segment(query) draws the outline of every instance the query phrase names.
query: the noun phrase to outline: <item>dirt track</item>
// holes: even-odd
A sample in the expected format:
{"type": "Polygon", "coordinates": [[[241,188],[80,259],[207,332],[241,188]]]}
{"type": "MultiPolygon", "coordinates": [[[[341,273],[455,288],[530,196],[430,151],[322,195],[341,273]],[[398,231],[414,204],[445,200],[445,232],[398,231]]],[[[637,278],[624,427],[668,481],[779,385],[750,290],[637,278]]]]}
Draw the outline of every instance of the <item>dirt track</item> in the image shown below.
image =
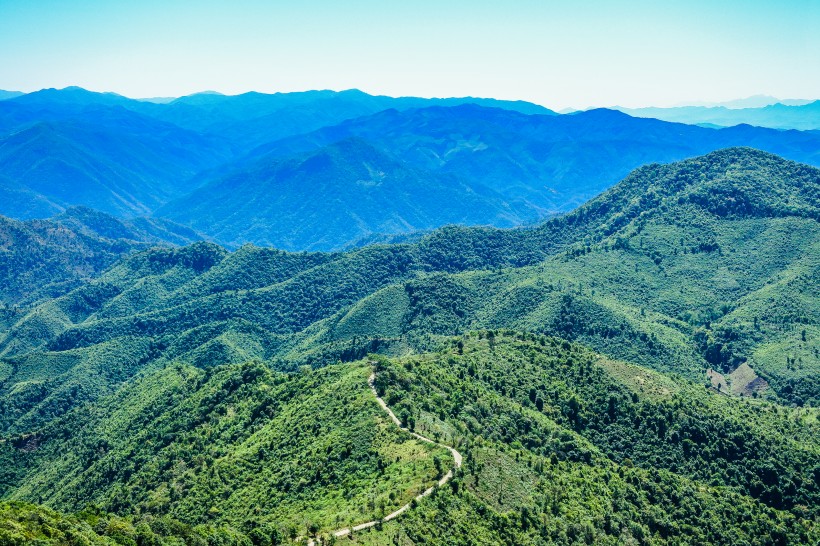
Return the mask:
{"type": "MultiPolygon", "coordinates": [[[[454,459],[454,466],[438,481],[437,486],[444,486],[453,476],[455,470],[461,467],[462,463],[462,455],[455,449],[449,446],[444,445],[417,433],[413,432],[402,426],[401,422],[381,397],[379,397],[374,385],[375,377],[375,371],[368,378],[369,385],[378,403],[396,425],[402,430],[420,440],[449,450],[454,459]]],[[[386,522],[394,519],[410,509],[412,501],[393,512],[387,515],[383,519],[365,522],[351,527],[339,529],[331,532],[334,537],[342,537],[354,532],[372,527],[376,525],[380,522],[386,522]]],[[[414,500],[419,500],[431,494],[436,487],[431,487],[420,494],[416,496],[414,500]]],[[[311,539],[307,541],[309,546],[315,546],[322,543],[316,539],[311,539]]]]}

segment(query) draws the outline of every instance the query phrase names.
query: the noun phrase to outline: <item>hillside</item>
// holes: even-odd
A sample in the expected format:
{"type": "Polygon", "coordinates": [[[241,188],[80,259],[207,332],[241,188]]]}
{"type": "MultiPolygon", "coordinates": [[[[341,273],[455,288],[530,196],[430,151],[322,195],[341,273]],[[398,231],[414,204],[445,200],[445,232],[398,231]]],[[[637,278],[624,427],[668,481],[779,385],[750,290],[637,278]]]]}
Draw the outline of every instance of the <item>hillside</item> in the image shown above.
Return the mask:
{"type": "MultiPolygon", "coordinates": [[[[170,200],[193,191],[202,181],[200,174],[242,156],[260,144],[390,108],[407,108],[433,104],[454,105],[472,102],[543,114],[554,114],[548,110],[529,103],[470,98],[458,99],[436,99],[376,97],[354,90],[342,92],[322,91],[271,94],[253,93],[229,97],[216,94],[198,94],[164,103],[139,101],[111,93],[96,93],[75,87],[63,89],[48,89],[7,99],[0,106],[0,190],[0,213],[18,219],[46,218],[71,206],[86,206],[111,214],[127,217],[146,215],[170,200]]],[[[451,220],[446,215],[427,227],[437,227],[451,220]]],[[[332,235],[343,242],[349,242],[342,233],[332,235]]],[[[401,218],[407,211],[397,210],[394,215],[401,218]]],[[[253,226],[243,225],[240,229],[253,231],[253,226]]],[[[393,194],[381,198],[389,204],[393,194]]],[[[417,179],[431,178],[430,174],[421,174],[417,179]]]]}
{"type": "Polygon", "coordinates": [[[491,225],[509,227],[537,217],[537,213],[524,205],[510,206],[501,194],[451,175],[434,173],[413,168],[356,138],[338,142],[311,153],[287,159],[269,161],[261,160],[250,169],[231,174],[207,184],[194,192],[159,209],[155,216],[169,218],[207,232],[218,241],[237,246],[246,241],[291,251],[304,250],[330,250],[348,246],[361,239],[380,233],[399,234],[439,227],[444,224],[491,225]]]}
{"type": "MultiPolygon", "coordinates": [[[[766,403],[727,398],[688,381],[612,360],[559,339],[505,331],[488,331],[442,340],[440,352],[389,359],[382,357],[292,374],[279,374],[258,363],[215,367],[204,371],[183,364],[149,369],[96,403],[57,419],[36,433],[13,438],[1,445],[4,497],[37,501],[70,513],[94,501],[94,509],[67,518],[30,505],[3,504],[0,527],[25,520],[19,514],[41,511],[43,522],[62,518],[79,528],[93,516],[107,523],[85,530],[105,539],[115,521],[122,535],[222,532],[226,544],[280,544],[295,536],[319,533],[383,515],[450,465],[447,454],[426,449],[389,422],[366,384],[371,364],[376,363],[376,389],[408,427],[459,449],[466,459],[453,481],[416,503],[398,519],[351,535],[352,544],[389,544],[399,538],[419,542],[525,544],[573,543],[619,544],[628,539],[650,544],[812,543],[817,537],[815,515],[820,488],[817,414],[811,410],[784,410],[766,403]],[[154,524],[165,517],[180,520],[173,526],[154,524]]],[[[38,523],[27,523],[28,533],[36,532],[38,523]]]]}
{"type": "MultiPolygon", "coordinates": [[[[569,211],[606,190],[634,169],[651,162],[670,162],[733,146],[749,146],[813,165],[820,165],[817,136],[811,133],[787,132],[745,126],[718,130],[631,117],[613,110],[596,110],[561,116],[533,115],[475,105],[463,105],[449,108],[435,107],[419,108],[402,111],[388,110],[261,146],[246,157],[223,168],[238,171],[253,170],[260,160],[269,161],[311,151],[351,137],[359,138],[419,169],[455,175],[499,192],[510,202],[523,201],[542,213],[569,211]]],[[[203,174],[205,182],[219,178],[225,171],[203,174]]]]}
{"type": "Polygon", "coordinates": [[[367,384],[370,369],[364,364],[327,367],[319,371],[290,375],[273,373],[259,362],[202,371],[189,366],[173,366],[143,374],[94,406],[93,412],[72,412],[38,433],[36,450],[3,449],[4,497],[47,500],[49,505],[75,512],[91,502],[111,512],[168,515],[191,524],[222,523],[237,527],[272,524],[304,534],[311,524],[324,529],[366,521],[378,510],[387,514],[438,480],[437,468],[449,468],[453,461],[447,451],[419,441],[390,424],[387,415],[379,408],[367,384]]]}
{"type": "Polygon", "coordinates": [[[202,238],[191,230],[167,221],[144,218],[121,220],[87,208],[71,208],[48,220],[31,220],[23,222],[0,216],[0,302],[4,305],[30,304],[44,298],[55,297],[71,290],[86,280],[94,278],[127,254],[156,245],[184,245],[202,238]]]}
{"type": "MultiPolygon", "coordinates": [[[[55,122],[39,121],[0,137],[0,170],[16,190],[33,194],[50,204],[49,214],[73,205],[88,206],[107,213],[123,216],[145,215],[161,204],[192,189],[185,183],[200,170],[214,166],[229,157],[222,145],[218,146],[199,136],[119,109],[90,108],[83,113],[84,120],[55,122]],[[108,123],[99,119],[111,114],[115,119],[108,123]]],[[[43,213],[39,209],[19,204],[11,200],[0,203],[0,213],[21,219],[27,219],[43,213]]]]}
{"type": "Polygon", "coordinates": [[[643,543],[712,544],[734,542],[811,542],[817,538],[773,535],[790,527],[789,517],[764,524],[758,517],[783,517],[760,507],[793,505],[798,518],[812,517],[802,510],[817,503],[804,495],[817,496],[818,483],[801,469],[818,461],[816,416],[810,414],[807,421],[793,414],[787,426],[773,407],[725,398],[687,382],[612,361],[554,339],[492,330],[452,340],[449,351],[392,361],[382,360],[377,377],[386,400],[414,421],[416,428],[459,445],[467,460],[460,482],[400,522],[386,524],[381,532],[358,538],[361,544],[386,544],[402,535],[417,543],[443,536],[452,544],[489,543],[571,543],[579,539],[589,544],[617,544],[631,537],[643,543]],[[784,483],[777,484],[766,462],[775,460],[784,483]],[[800,499],[786,500],[782,493],[801,490],[800,499]],[[738,527],[738,513],[744,513],[745,523],[738,527]]]}
{"type": "Polygon", "coordinates": [[[578,207],[644,164],[681,160],[730,146],[750,146],[812,165],[820,165],[820,138],[815,131],[781,131],[745,125],[718,130],[632,117],[609,109],[561,115],[529,103],[472,98],[434,99],[380,97],[353,90],[228,96],[206,93],[160,102],[140,101],[114,94],[69,88],[43,90],[0,102],[0,214],[18,219],[47,218],[71,206],[85,206],[121,217],[164,215],[197,229],[233,248],[247,242],[293,250],[339,250],[363,241],[385,240],[415,230],[427,231],[452,223],[501,226],[526,225],[578,207]],[[327,169],[297,169],[311,156],[334,156],[347,141],[346,149],[327,169]],[[364,166],[373,161],[390,166],[397,175],[381,185],[364,166]],[[232,188],[253,188],[255,201],[239,200],[232,188]],[[320,197],[333,212],[346,211],[337,221],[315,204],[320,197]],[[425,201],[421,188],[431,188],[431,197],[425,201]]]}
{"type": "Polygon", "coordinates": [[[208,243],[136,254],[78,290],[35,307],[10,323],[0,339],[0,354],[4,368],[2,426],[6,431],[23,433],[109,391],[146,366],[179,361],[202,368],[256,358],[273,361],[277,369],[291,370],[303,362],[317,366],[339,359],[349,360],[374,351],[426,350],[437,347],[437,337],[482,328],[512,327],[577,340],[609,356],[702,381],[709,367],[726,374],[747,365],[736,377],[739,391],[797,404],[816,403],[820,398],[816,290],[820,171],[755,150],[729,149],[675,164],[646,166],[579,210],[531,229],[449,228],[437,231],[412,244],[378,245],[343,253],[289,253],[246,246],[232,253],[208,243]]]}
{"type": "MultiPolygon", "coordinates": [[[[820,364],[817,324],[818,294],[814,280],[819,272],[820,171],[758,152],[743,149],[721,151],[700,158],[666,166],[648,166],[633,173],[613,189],[572,213],[519,236],[517,250],[539,248],[553,254],[536,266],[423,277],[404,283],[405,299],[399,300],[393,287],[375,294],[324,326],[328,340],[360,335],[425,333],[448,334],[479,327],[515,327],[579,340],[606,354],[659,369],[699,377],[709,366],[727,374],[743,366],[745,373],[734,376],[733,390],[748,395],[778,395],[790,402],[816,404],[820,390],[816,379],[820,364]],[[575,241],[548,249],[569,230],[575,241]],[[386,296],[394,302],[388,315],[382,307],[386,296]]],[[[460,244],[462,256],[471,256],[473,240],[455,242],[453,252],[460,244]]],[[[507,256],[535,263],[538,257],[507,256]]]]}

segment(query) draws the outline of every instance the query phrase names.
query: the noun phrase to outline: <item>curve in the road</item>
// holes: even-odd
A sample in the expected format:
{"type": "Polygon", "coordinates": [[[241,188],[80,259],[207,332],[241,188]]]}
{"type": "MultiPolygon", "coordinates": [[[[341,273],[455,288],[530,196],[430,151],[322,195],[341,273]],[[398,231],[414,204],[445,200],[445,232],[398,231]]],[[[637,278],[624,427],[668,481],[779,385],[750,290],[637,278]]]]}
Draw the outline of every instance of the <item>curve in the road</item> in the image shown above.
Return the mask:
{"type": "MultiPolygon", "coordinates": [[[[417,501],[431,494],[437,485],[439,487],[444,485],[453,478],[454,471],[462,466],[462,454],[452,447],[440,443],[410,430],[403,426],[400,420],[387,405],[386,403],[378,394],[375,387],[375,371],[368,378],[369,385],[379,405],[399,428],[416,438],[427,443],[447,449],[452,454],[454,461],[454,466],[438,481],[436,486],[431,487],[418,495],[413,499],[417,501]]],[[[379,520],[370,521],[346,528],[335,530],[331,534],[336,537],[343,537],[355,531],[363,530],[374,526],[381,522],[386,522],[396,518],[411,508],[412,501],[379,520]]],[[[316,546],[317,541],[312,539],[308,541],[308,546],[316,546]]]]}

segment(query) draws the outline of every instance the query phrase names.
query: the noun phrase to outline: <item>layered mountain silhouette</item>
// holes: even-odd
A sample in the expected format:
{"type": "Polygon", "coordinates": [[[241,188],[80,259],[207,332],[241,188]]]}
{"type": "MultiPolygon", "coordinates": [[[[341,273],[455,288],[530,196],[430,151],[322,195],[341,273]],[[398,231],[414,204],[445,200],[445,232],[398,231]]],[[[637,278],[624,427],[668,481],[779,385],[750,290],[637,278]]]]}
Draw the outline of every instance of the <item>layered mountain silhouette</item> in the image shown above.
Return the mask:
{"type": "Polygon", "coordinates": [[[806,101],[806,104],[785,104],[778,102],[756,107],[733,108],[722,106],[691,106],[667,108],[638,108],[634,109],[620,108],[620,110],[633,116],[661,119],[667,121],[694,124],[718,126],[731,126],[743,124],[780,129],[815,130],[820,129],[820,101],[806,101]]]}
{"type": "Polygon", "coordinates": [[[113,94],[69,88],[26,94],[0,103],[0,213],[17,219],[46,218],[74,205],[86,206],[122,217],[167,215],[233,247],[246,242],[281,245],[284,249],[342,249],[360,239],[373,241],[453,223],[488,224],[499,227],[528,224],[573,209],[616,183],[633,169],[647,163],[675,161],[731,146],[750,146],[813,165],[820,165],[820,132],[783,131],[743,125],[718,130],[636,117],[605,109],[561,115],[530,103],[468,98],[456,99],[395,98],[372,96],[357,90],[227,96],[207,92],[160,103],[135,100],[113,94]],[[380,182],[365,171],[372,162],[393,173],[380,182]],[[229,189],[241,187],[253,200],[244,199],[229,189]]]}
{"type": "MultiPolygon", "coordinates": [[[[813,543],[820,506],[817,405],[820,401],[817,282],[820,271],[820,169],[740,146],[669,164],[646,164],[576,210],[525,229],[447,226],[401,244],[380,244],[339,252],[292,252],[246,245],[232,252],[212,242],[147,249],[144,245],[190,234],[164,221],[123,221],[85,208],[69,210],[50,221],[0,221],[0,272],[15,269],[0,285],[21,295],[33,288],[69,287],[19,305],[0,305],[0,497],[0,525],[7,541],[48,543],[271,544],[377,521],[352,537],[358,543],[385,544],[404,534],[419,543],[506,544],[639,542],[650,544],[813,543]],[[442,445],[456,448],[464,461],[451,480],[440,481],[456,462],[442,445]],[[379,520],[402,505],[408,507],[397,519],[379,520]]],[[[415,172],[406,163],[355,136],[280,160],[260,156],[253,184],[241,174],[222,177],[211,190],[227,202],[259,185],[258,205],[243,212],[280,210],[276,192],[305,194],[300,186],[309,178],[327,207],[343,188],[370,209],[380,203],[368,192],[381,184],[410,216],[412,199],[397,194],[417,177],[446,197],[459,180],[415,172]]]]}
{"type": "MultiPolygon", "coordinates": [[[[273,188],[262,183],[265,173],[259,165],[272,164],[352,138],[359,139],[412,167],[418,173],[453,176],[468,185],[486,187],[502,197],[515,216],[503,215],[491,225],[505,226],[507,219],[518,219],[519,223],[529,223],[556,213],[568,211],[605,190],[633,169],[645,163],[672,161],[730,146],[748,145],[812,164],[820,164],[820,140],[816,134],[794,131],[785,132],[746,126],[717,130],[631,117],[613,110],[598,110],[562,116],[525,115],[517,112],[471,105],[435,107],[402,111],[389,110],[262,146],[244,158],[202,175],[202,188],[189,196],[158,211],[177,221],[194,225],[218,239],[223,232],[238,233],[244,228],[244,215],[228,217],[226,208],[220,206],[221,218],[199,222],[197,216],[220,198],[209,198],[208,191],[241,179],[258,181],[257,190],[264,192],[273,188]],[[211,231],[206,222],[218,222],[219,229],[211,231]],[[204,205],[197,209],[196,200],[204,205]],[[238,224],[227,230],[229,223],[238,224]]],[[[246,231],[242,239],[230,238],[232,244],[243,240],[265,245],[274,239],[265,236],[265,230],[294,229],[294,223],[285,216],[267,223],[254,223],[254,232],[246,231]]],[[[283,201],[284,207],[305,212],[313,204],[320,210],[320,203],[298,198],[283,201]]],[[[349,238],[331,239],[324,237],[318,249],[340,248],[349,238]]],[[[435,227],[448,223],[453,217],[440,217],[435,227]]],[[[349,160],[355,161],[355,150],[348,148],[349,160]]],[[[308,176],[302,189],[309,192],[308,176]]],[[[314,213],[304,213],[305,218],[314,218],[314,213]]],[[[322,185],[317,173],[315,185],[322,185]]]]}
{"type": "Polygon", "coordinates": [[[0,100],[5,100],[17,97],[23,95],[24,93],[18,91],[14,91],[0,90],[0,100]]]}
{"type": "MultiPolygon", "coordinates": [[[[809,349],[801,352],[805,367],[788,371],[769,350],[772,345],[801,343],[801,324],[814,324],[816,294],[808,289],[817,269],[820,170],[750,149],[736,148],[669,165],[651,165],[635,171],[615,187],[578,210],[531,229],[448,228],[434,232],[413,244],[380,245],[342,253],[291,253],[245,246],[232,254],[209,242],[139,254],[122,262],[99,279],[63,297],[44,303],[0,339],[0,356],[19,357],[33,351],[85,351],[117,339],[141,346],[148,338],[165,340],[164,358],[211,363],[300,355],[303,360],[331,358],[355,339],[415,337],[423,342],[425,334],[449,335],[476,328],[511,327],[529,329],[581,341],[606,354],[698,378],[709,365],[728,373],[747,360],[784,397],[796,396],[791,379],[802,377],[800,400],[820,397],[820,386],[810,378],[817,356],[809,349]],[[767,308],[770,301],[789,303],[767,308]]],[[[316,155],[305,161],[330,161],[332,157],[316,155]]]]}
{"type": "Polygon", "coordinates": [[[0,202],[0,213],[23,219],[43,216],[73,205],[82,205],[120,216],[146,215],[169,199],[192,189],[186,185],[192,176],[204,168],[217,165],[231,157],[227,145],[166,123],[122,108],[95,104],[62,108],[60,103],[49,103],[47,110],[15,104],[30,95],[0,103],[0,125],[5,125],[8,131],[0,139],[0,172],[7,181],[2,186],[31,196],[19,206],[13,201],[0,202]]]}

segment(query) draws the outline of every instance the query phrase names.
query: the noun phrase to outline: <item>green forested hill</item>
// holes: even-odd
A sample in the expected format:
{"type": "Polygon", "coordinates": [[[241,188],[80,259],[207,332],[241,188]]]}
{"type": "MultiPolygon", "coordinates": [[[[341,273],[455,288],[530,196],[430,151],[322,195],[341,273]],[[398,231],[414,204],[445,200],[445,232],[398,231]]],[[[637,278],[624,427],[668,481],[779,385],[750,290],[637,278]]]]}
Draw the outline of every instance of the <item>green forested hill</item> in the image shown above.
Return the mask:
{"type": "Polygon", "coordinates": [[[437,480],[439,468],[449,468],[453,461],[446,450],[434,448],[399,431],[377,405],[366,381],[371,369],[364,364],[333,366],[293,376],[272,372],[258,362],[212,369],[206,372],[189,366],[170,366],[138,377],[112,395],[52,422],[33,437],[26,436],[3,445],[3,495],[76,511],[90,502],[119,513],[166,515],[198,525],[219,520],[236,528],[272,524],[304,534],[313,524],[327,530],[368,520],[378,513],[388,514],[437,480]],[[34,449],[15,449],[22,446],[36,444],[34,449]]]}
{"type": "Polygon", "coordinates": [[[181,361],[204,367],[256,358],[278,360],[278,368],[352,357],[384,345],[422,349],[433,346],[431,337],[486,327],[515,327],[581,341],[610,356],[703,380],[709,366],[727,375],[736,393],[767,395],[798,403],[818,401],[817,288],[820,171],[750,149],[730,149],[676,164],[642,167],[619,185],[574,212],[527,231],[453,228],[436,231],[414,244],[374,246],[339,254],[290,254],[248,246],[229,254],[215,245],[202,243],[181,249],[154,250],[128,259],[95,281],[14,318],[0,338],[0,356],[3,360],[3,427],[23,432],[85,400],[93,399],[153,361],[181,361]]]}
{"type": "Polygon", "coordinates": [[[459,481],[401,521],[385,525],[383,532],[358,537],[361,544],[390,544],[392,540],[457,544],[492,543],[539,544],[559,543],[622,544],[813,543],[819,538],[811,523],[820,491],[817,411],[785,410],[765,403],[743,401],[711,393],[690,382],[601,357],[559,340],[509,332],[490,331],[453,340],[449,349],[436,354],[381,361],[377,384],[388,402],[414,422],[415,428],[457,444],[467,459],[459,481]],[[788,508],[790,515],[763,506],[788,508]]]}
{"type": "MultiPolygon", "coordinates": [[[[820,494],[817,410],[788,410],[768,403],[725,397],[692,382],[613,360],[558,339],[506,331],[487,331],[444,340],[438,353],[376,360],[376,388],[401,419],[415,430],[459,449],[466,461],[453,482],[416,504],[398,520],[352,536],[354,543],[391,544],[398,538],[412,543],[457,544],[641,543],[648,544],[802,544],[817,540],[816,513],[820,494]]],[[[221,366],[205,372],[185,365],[154,369],[128,382],[116,393],[55,420],[36,434],[10,438],[1,446],[4,496],[40,502],[68,512],[95,503],[92,513],[118,512],[126,520],[103,516],[134,536],[137,529],[162,529],[152,522],[170,517],[182,522],[176,528],[205,524],[240,543],[277,544],[299,534],[328,531],[385,514],[450,467],[452,459],[398,431],[377,405],[366,384],[370,360],[292,374],[278,374],[257,363],[221,366]]],[[[21,511],[34,508],[7,504],[0,512],[0,530],[21,511]]],[[[111,523],[94,527],[104,539],[111,523]]],[[[74,520],[78,526],[89,517],[88,508],[74,520]]]]}
{"type": "Polygon", "coordinates": [[[29,304],[65,293],[101,273],[123,257],[135,251],[147,249],[155,245],[184,245],[203,238],[194,231],[169,221],[148,218],[118,219],[106,214],[83,207],[72,207],[49,219],[20,221],[0,216],[0,305],[29,304]]]}
{"type": "MultiPolygon", "coordinates": [[[[137,252],[72,291],[29,308],[4,310],[0,317],[0,496],[79,514],[65,517],[28,504],[0,504],[0,531],[48,540],[51,525],[103,543],[118,532],[139,544],[137,528],[157,544],[264,544],[373,519],[403,504],[450,467],[449,455],[400,432],[381,411],[367,386],[368,353],[380,353],[376,386],[405,423],[463,452],[466,464],[455,480],[393,522],[351,537],[355,544],[474,543],[816,544],[820,471],[817,403],[820,399],[817,283],[820,254],[820,170],[740,147],[673,164],[645,166],[578,210],[530,229],[444,228],[407,244],[375,245],[343,253],[291,253],[245,245],[233,253],[209,242],[137,252]]],[[[97,233],[116,233],[114,226],[98,222],[97,233]]],[[[70,220],[80,234],[87,215],[70,220]]]]}

